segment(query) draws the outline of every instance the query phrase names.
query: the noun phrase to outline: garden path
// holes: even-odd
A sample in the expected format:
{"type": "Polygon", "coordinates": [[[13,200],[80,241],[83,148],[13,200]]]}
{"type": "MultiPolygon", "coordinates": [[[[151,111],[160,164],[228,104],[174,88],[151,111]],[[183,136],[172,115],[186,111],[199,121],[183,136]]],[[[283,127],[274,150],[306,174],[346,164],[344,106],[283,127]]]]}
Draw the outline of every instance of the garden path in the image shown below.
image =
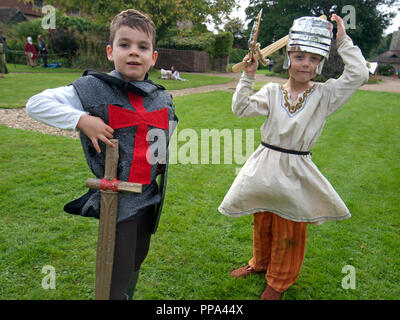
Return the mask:
{"type": "MultiPolygon", "coordinates": [[[[50,127],[32,119],[26,113],[25,108],[17,108],[15,109],[0,109],[0,124],[6,125],[7,127],[41,132],[41,133],[59,136],[65,136],[78,139],[79,135],[76,131],[68,131],[50,127]]],[[[220,90],[234,92],[236,86],[241,75],[240,73],[211,73],[207,75],[228,77],[232,77],[236,80],[226,84],[205,86],[194,88],[190,88],[179,90],[171,90],[169,91],[174,98],[177,97],[196,93],[200,93],[220,90]]],[[[384,82],[376,84],[368,84],[364,85],[359,89],[364,90],[379,91],[400,93],[400,79],[395,80],[391,77],[381,77],[384,82]]],[[[271,81],[283,83],[287,80],[285,79],[257,74],[256,81],[265,82],[269,82],[271,81]]]]}

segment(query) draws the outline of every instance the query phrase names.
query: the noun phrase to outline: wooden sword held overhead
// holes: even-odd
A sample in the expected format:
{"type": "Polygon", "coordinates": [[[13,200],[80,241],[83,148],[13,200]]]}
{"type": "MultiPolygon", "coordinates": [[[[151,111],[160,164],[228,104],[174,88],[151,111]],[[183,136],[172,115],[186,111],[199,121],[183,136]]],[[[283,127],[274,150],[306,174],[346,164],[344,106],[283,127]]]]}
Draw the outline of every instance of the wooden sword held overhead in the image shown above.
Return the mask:
{"type": "Polygon", "coordinates": [[[257,42],[260,29],[262,13],[264,11],[261,9],[253,25],[250,37],[249,43],[249,47],[248,58],[245,62],[245,66],[247,66],[251,65],[254,56],[255,57],[261,61],[264,66],[268,64],[270,62],[266,60],[265,60],[262,55],[260,51],[260,43],[257,42]]]}
{"type": "MultiPolygon", "coordinates": [[[[289,39],[289,35],[287,35],[276,41],[270,45],[260,50],[258,46],[257,54],[255,56],[257,58],[265,65],[263,61],[264,59],[280,49],[284,47],[288,44],[289,39]]],[[[241,63],[235,64],[232,68],[232,72],[239,72],[243,70],[247,65],[247,64],[251,63],[251,59],[248,59],[250,60],[239,62],[241,63]]],[[[324,15],[318,17],[325,20],[328,18],[324,15]]],[[[249,58],[254,56],[249,53],[249,58]]],[[[260,11],[259,15],[258,20],[261,16],[260,13],[263,11],[260,11]]],[[[258,38],[258,31],[257,29],[257,35],[256,35],[258,38]]],[[[259,25],[258,28],[259,30],[259,25]]]]}

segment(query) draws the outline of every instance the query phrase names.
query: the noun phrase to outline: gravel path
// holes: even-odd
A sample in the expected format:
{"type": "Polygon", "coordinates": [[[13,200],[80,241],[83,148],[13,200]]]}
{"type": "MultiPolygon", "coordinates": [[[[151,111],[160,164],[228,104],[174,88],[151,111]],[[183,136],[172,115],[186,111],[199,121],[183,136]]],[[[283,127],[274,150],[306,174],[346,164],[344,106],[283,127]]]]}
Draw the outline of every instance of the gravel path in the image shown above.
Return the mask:
{"type": "MultiPolygon", "coordinates": [[[[64,136],[72,138],[78,138],[79,134],[74,131],[68,131],[50,127],[32,119],[26,113],[25,108],[18,108],[16,109],[0,109],[0,125],[6,125],[7,127],[34,131],[38,131],[42,133],[58,136],[64,136]]],[[[236,80],[226,84],[205,86],[194,88],[190,88],[179,90],[173,90],[169,91],[174,98],[177,97],[191,94],[222,90],[234,92],[235,89],[241,74],[229,73],[220,74],[212,73],[208,75],[228,77],[232,77],[236,80]]],[[[400,79],[395,80],[390,77],[381,77],[384,82],[377,84],[371,84],[363,85],[360,90],[382,91],[387,92],[400,93],[400,79]]],[[[263,81],[268,82],[272,81],[282,83],[286,82],[286,80],[281,78],[271,77],[263,75],[257,75],[256,81],[263,81]]]]}

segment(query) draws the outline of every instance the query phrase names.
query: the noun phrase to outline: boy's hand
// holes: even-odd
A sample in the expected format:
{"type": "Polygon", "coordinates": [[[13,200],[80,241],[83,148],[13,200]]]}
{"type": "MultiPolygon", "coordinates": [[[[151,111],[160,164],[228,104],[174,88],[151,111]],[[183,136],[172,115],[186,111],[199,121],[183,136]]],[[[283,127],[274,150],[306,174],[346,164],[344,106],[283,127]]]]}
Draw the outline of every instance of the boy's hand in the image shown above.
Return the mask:
{"type": "MultiPolygon", "coordinates": [[[[247,75],[251,76],[255,76],[256,72],[258,68],[258,58],[257,60],[254,56],[250,65],[245,67],[244,70],[247,75]]],[[[249,57],[250,56],[246,55],[243,60],[243,62],[247,62],[249,59],[249,57]]]]}
{"type": "Polygon", "coordinates": [[[114,148],[114,144],[108,139],[112,139],[114,130],[104,122],[101,118],[88,115],[83,115],[78,122],[76,128],[84,132],[89,138],[92,142],[96,151],[100,154],[101,150],[98,143],[98,139],[109,145],[114,148]]]}
{"type": "Polygon", "coordinates": [[[346,35],[346,31],[344,23],[341,17],[335,14],[333,14],[331,18],[332,21],[336,21],[337,27],[337,31],[336,40],[339,40],[342,36],[346,35]]]}

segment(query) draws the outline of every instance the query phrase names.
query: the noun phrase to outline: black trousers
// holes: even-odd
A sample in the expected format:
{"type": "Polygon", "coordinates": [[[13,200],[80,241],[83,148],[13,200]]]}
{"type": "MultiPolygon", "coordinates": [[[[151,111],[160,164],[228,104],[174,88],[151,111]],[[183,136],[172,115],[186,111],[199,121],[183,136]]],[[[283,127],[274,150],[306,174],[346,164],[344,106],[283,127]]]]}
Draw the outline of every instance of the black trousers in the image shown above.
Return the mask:
{"type": "Polygon", "coordinates": [[[48,66],[47,61],[47,56],[48,52],[46,51],[41,51],[40,54],[43,60],[44,67],[47,67],[48,66]]]}
{"type": "Polygon", "coordinates": [[[129,297],[128,288],[133,278],[137,277],[140,268],[148,253],[150,245],[150,240],[156,218],[154,211],[154,206],[148,208],[137,217],[132,220],[117,223],[116,232],[115,246],[110,299],[113,300],[125,300],[129,297]]]}

